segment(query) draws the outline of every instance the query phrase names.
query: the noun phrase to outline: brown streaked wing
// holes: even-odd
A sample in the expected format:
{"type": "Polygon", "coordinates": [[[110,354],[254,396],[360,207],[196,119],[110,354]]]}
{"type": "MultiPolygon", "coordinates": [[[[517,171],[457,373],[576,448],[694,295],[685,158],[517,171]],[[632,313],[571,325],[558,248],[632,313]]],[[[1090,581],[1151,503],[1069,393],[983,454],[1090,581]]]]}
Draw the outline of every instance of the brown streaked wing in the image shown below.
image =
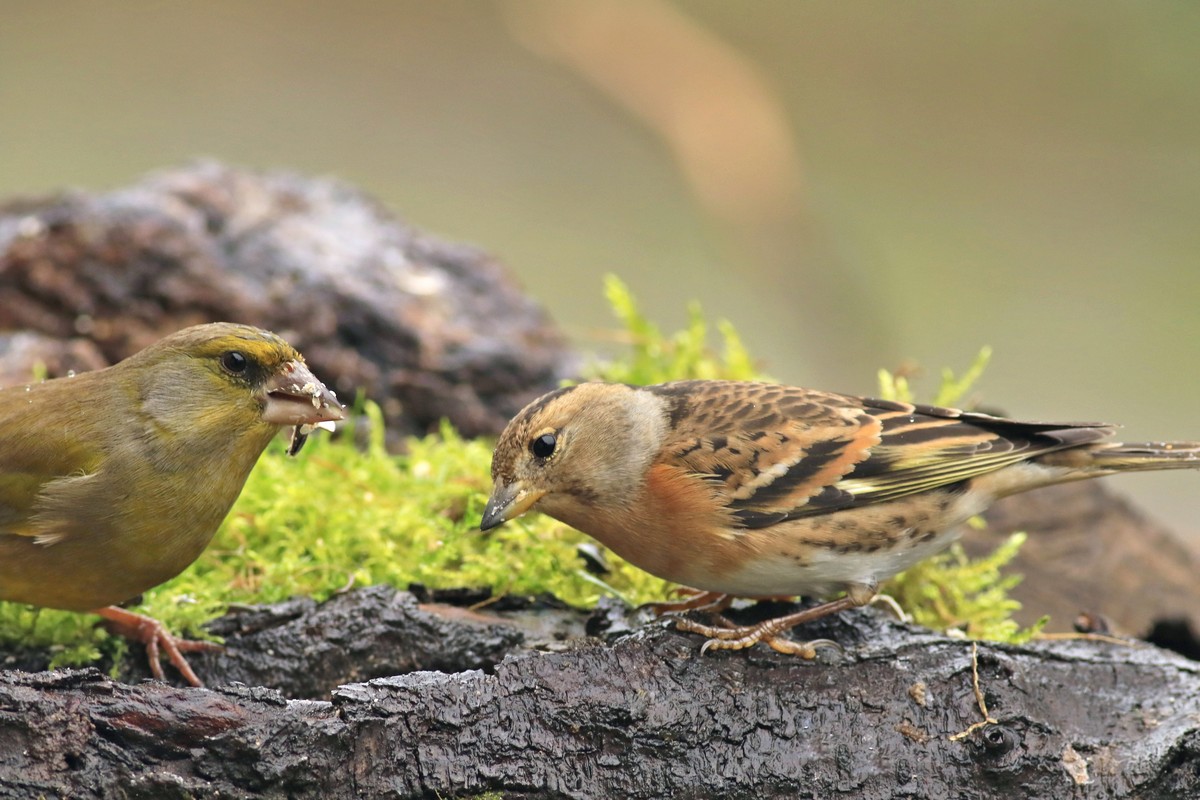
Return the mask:
{"type": "Polygon", "coordinates": [[[882,426],[879,444],[849,473],[810,498],[806,503],[780,515],[778,509],[748,508],[737,515],[748,527],[761,527],[789,519],[815,515],[898,498],[941,487],[953,485],[1039,455],[1099,441],[1112,433],[1113,426],[1100,423],[1057,423],[1023,422],[977,413],[887,401],[863,399],[865,411],[882,426]]]}
{"type": "Polygon", "coordinates": [[[872,448],[879,442],[883,424],[865,409],[857,398],[773,384],[713,381],[686,381],[647,387],[669,401],[674,432],[665,457],[716,484],[727,506],[739,517],[742,510],[779,517],[805,505],[813,496],[819,495],[869,457],[872,448]]]}

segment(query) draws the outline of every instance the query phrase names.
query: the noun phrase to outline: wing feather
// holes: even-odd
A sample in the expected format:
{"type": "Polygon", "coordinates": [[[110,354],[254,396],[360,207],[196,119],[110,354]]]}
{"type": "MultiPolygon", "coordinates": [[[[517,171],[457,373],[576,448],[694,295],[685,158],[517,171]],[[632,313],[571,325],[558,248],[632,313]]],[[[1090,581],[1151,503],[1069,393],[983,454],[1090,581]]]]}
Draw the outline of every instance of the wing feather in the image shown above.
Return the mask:
{"type": "Polygon", "coordinates": [[[733,519],[746,528],[755,528],[951,486],[1049,452],[1080,446],[1109,436],[1114,428],[1101,423],[1053,423],[1016,421],[977,412],[861,398],[770,384],[711,381],[688,381],[649,387],[674,404],[671,459],[716,485],[733,519]]]}
{"type": "Polygon", "coordinates": [[[54,382],[0,390],[0,431],[4,432],[3,457],[0,461],[0,534],[13,534],[45,538],[53,534],[44,520],[36,522],[43,500],[60,492],[79,478],[93,473],[98,469],[102,456],[100,444],[86,434],[87,427],[58,397],[69,391],[85,396],[94,396],[99,404],[103,398],[92,391],[91,373],[73,379],[68,383],[54,382]],[[27,402],[31,393],[41,394],[36,403],[27,402]]]}

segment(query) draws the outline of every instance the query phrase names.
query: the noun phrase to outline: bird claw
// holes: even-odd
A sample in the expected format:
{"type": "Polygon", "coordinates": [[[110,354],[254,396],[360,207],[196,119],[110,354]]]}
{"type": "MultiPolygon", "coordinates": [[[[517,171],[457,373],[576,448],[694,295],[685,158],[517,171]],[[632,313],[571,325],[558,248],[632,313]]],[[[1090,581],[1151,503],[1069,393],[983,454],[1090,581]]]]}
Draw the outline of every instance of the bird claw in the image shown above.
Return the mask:
{"type": "Polygon", "coordinates": [[[812,659],[816,656],[815,647],[826,644],[837,645],[829,640],[816,640],[812,642],[800,642],[785,638],[773,623],[777,620],[770,620],[750,626],[738,626],[724,618],[718,618],[722,626],[706,625],[684,618],[675,621],[677,629],[702,635],[708,637],[700,649],[701,656],[712,650],[736,650],[751,647],[761,642],[782,653],[812,659]]]}
{"type": "Polygon", "coordinates": [[[761,642],[781,653],[812,659],[816,657],[816,650],[820,647],[830,647],[844,653],[844,649],[833,640],[819,639],[808,641],[796,641],[781,635],[786,631],[798,625],[859,605],[857,599],[847,596],[821,605],[778,617],[768,619],[753,625],[741,626],[720,615],[714,615],[715,625],[708,625],[686,618],[674,619],[676,629],[705,636],[708,640],[700,647],[702,655],[710,650],[747,648],[761,642]]]}
{"type": "Polygon", "coordinates": [[[720,633],[736,633],[742,630],[750,630],[750,633],[734,638],[719,636],[707,639],[701,647],[699,652],[702,656],[710,650],[731,650],[747,648],[760,643],[767,645],[776,651],[786,655],[790,655],[809,660],[816,658],[818,648],[827,647],[835,650],[840,654],[844,654],[844,648],[835,641],[827,639],[818,639],[806,641],[796,641],[779,634],[770,635],[765,633],[761,634],[754,632],[755,625],[745,628],[724,630],[720,633]]]}
{"type": "Polygon", "coordinates": [[[890,595],[879,593],[874,596],[869,602],[870,605],[875,605],[882,606],[891,612],[898,621],[905,623],[910,623],[913,621],[911,616],[907,614],[895,599],[890,595]]]}
{"type": "Polygon", "coordinates": [[[782,636],[775,636],[768,639],[764,639],[763,642],[778,652],[789,655],[794,655],[809,660],[816,659],[817,649],[822,647],[834,650],[840,655],[844,655],[845,650],[839,643],[828,639],[816,639],[801,642],[789,639],[782,636]]]}
{"type": "Polygon", "coordinates": [[[149,667],[153,678],[162,681],[166,680],[160,661],[160,649],[185,680],[194,687],[203,687],[202,683],[190,666],[183,654],[185,652],[218,652],[225,649],[215,642],[189,640],[175,637],[156,619],[113,606],[108,606],[94,611],[106,620],[105,625],[112,633],[143,644],[146,649],[149,667]]]}

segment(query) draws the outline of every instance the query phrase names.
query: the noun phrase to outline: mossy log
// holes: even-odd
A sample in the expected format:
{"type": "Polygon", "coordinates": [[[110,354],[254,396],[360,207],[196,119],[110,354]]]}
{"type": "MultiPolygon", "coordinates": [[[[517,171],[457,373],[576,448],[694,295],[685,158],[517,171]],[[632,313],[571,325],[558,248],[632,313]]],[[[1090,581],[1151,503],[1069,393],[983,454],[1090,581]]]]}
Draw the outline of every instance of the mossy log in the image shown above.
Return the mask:
{"type": "MultiPolygon", "coordinates": [[[[301,599],[266,607],[235,610],[213,624],[228,642],[225,653],[193,657],[212,690],[113,681],[98,671],[0,672],[0,797],[320,797],[454,798],[494,792],[520,798],[681,797],[1200,797],[1200,663],[1136,641],[1054,640],[1015,646],[970,643],[900,624],[874,608],[845,614],[798,630],[800,636],[833,638],[846,648],[809,663],[759,648],[699,656],[699,641],[605,601],[589,614],[552,602],[505,598],[489,602],[485,591],[407,593],[373,586],[317,603],[301,599]]],[[[1039,564],[1042,595],[1071,610],[1070,592],[1094,557],[1097,577],[1107,575],[1110,547],[1126,553],[1121,587],[1165,587],[1173,605],[1152,592],[1105,601],[1117,609],[1133,606],[1183,618],[1196,609],[1191,587],[1176,584],[1189,552],[1152,546],[1161,531],[1105,491],[1079,485],[996,512],[1003,525],[1038,529],[1020,514],[1087,507],[1088,513],[1055,517],[1059,527],[1039,533],[1063,542],[1101,535],[1104,547],[1080,547],[1058,582],[1053,563],[1039,564]]],[[[145,675],[140,659],[128,658],[130,681],[145,675]]]]}
{"type": "MultiPolygon", "coordinates": [[[[129,686],[90,670],[49,673],[0,672],[0,797],[125,797],[453,798],[493,792],[521,798],[804,797],[1200,797],[1200,664],[1147,645],[1068,641],[1042,642],[1023,647],[978,645],[909,628],[870,610],[851,613],[812,633],[837,635],[847,651],[810,663],[762,649],[700,656],[695,638],[654,623],[607,643],[591,638],[557,652],[517,651],[485,670],[421,671],[337,687],[328,700],[290,700],[277,690],[234,685],[208,690],[180,689],[153,681],[129,686]]],[[[435,628],[492,629],[498,622],[440,616],[435,628]]],[[[378,593],[361,592],[337,601],[354,625],[354,597],[367,597],[370,612],[378,611],[378,593]]],[[[206,676],[217,685],[223,679],[214,663],[206,676]]],[[[417,608],[402,594],[396,604],[417,608]]]]}
{"type": "MultiPolygon", "coordinates": [[[[839,641],[846,650],[807,663],[760,648],[700,657],[698,640],[604,603],[592,614],[512,597],[488,604],[485,593],[406,593],[374,586],[318,603],[306,599],[232,612],[212,626],[227,642],[226,652],[192,659],[212,689],[192,690],[144,681],[140,658],[128,658],[119,682],[95,670],[41,672],[49,653],[7,654],[0,676],[0,798],[133,797],[468,797],[494,791],[511,798],[672,797],[1200,797],[1200,665],[1175,653],[1132,642],[1043,641],[1020,647],[969,643],[896,623],[874,609],[847,613],[798,632],[839,641]]],[[[7,203],[0,211],[0,327],[32,331],[0,341],[0,365],[21,376],[35,360],[55,372],[116,361],[168,329],[215,316],[253,322],[289,334],[322,376],[381,398],[393,433],[421,431],[444,415],[467,433],[495,432],[526,399],[556,383],[574,361],[561,336],[493,259],[471,248],[438,242],[401,224],[360,194],[335,183],[202,165],[160,174],[120,192],[7,203]]],[[[1169,627],[1180,652],[1193,652],[1200,623],[1200,567],[1194,554],[1097,484],[1053,488],[1012,498],[989,513],[990,531],[967,533],[968,549],[995,547],[994,534],[1031,533],[1014,569],[1027,577],[1017,592],[1031,618],[1049,612],[1061,630],[1081,610],[1107,617],[1117,630],[1145,636],[1169,627]]]]}

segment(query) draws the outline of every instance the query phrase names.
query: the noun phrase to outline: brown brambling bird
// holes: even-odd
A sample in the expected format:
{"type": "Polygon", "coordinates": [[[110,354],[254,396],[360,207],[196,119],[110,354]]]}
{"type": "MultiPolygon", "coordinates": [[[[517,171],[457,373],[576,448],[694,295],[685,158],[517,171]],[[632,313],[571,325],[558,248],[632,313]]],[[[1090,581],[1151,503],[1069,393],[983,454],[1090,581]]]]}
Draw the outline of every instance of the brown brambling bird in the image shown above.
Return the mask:
{"type": "Polygon", "coordinates": [[[300,353],[275,334],[245,325],[212,323],[178,331],[113,366],[93,372],[0,390],[0,600],[99,614],[115,632],[146,644],[153,676],[163,680],[159,647],[190,684],[201,685],[182,653],[217,648],[215,644],[175,639],[157,620],[116,606],[177,575],[201,554],[231,507],[263,450],[283,427],[293,427],[290,453],[295,454],[312,428],[345,418],[335,396],[309,371],[300,353]]]}
{"type": "Polygon", "coordinates": [[[827,596],[843,590],[845,597],[751,626],[738,626],[719,616],[713,627],[680,618],[676,626],[710,637],[703,649],[741,649],[762,641],[778,651],[813,658],[818,642],[798,642],[781,635],[795,625],[870,602],[880,582],[947,548],[957,537],[956,528],[997,499],[1033,488],[1127,471],[1200,467],[1200,443],[1105,444],[1115,427],[1107,424],[1022,422],[974,412],[849,396],[767,383],[692,380],[643,387],[589,382],[553,391],[528,405],[511,421],[496,443],[491,472],[495,484],[480,525],[485,531],[534,508],[592,536],[635,565],[659,577],[699,590],[695,599],[664,608],[723,608],[731,597],[827,596]]]}

